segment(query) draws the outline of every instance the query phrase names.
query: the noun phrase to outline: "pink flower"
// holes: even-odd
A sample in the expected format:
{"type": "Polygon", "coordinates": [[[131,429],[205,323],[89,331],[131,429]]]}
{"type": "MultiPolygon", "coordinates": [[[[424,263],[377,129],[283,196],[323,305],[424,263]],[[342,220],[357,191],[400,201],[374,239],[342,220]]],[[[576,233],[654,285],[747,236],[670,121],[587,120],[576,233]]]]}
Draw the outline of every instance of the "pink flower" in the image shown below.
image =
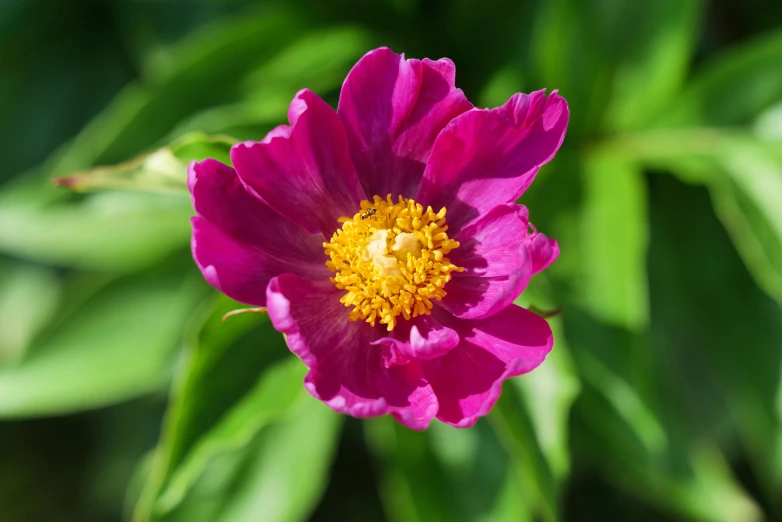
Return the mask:
{"type": "Polygon", "coordinates": [[[457,427],[469,427],[489,412],[499,396],[503,380],[536,369],[554,344],[547,321],[513,303],[533,275],[547,267],[559,254],[558,244],[530,226],[526,207],[514,203],[532,182],[539,168],[553,157],[564,139],[569,116],[567,102],[556,93],[515,94],[501,108],[477,110],[454,85],[456,71],[451,60],[407,60],[384,47],[370,52],[358,62],[344,82],[337,112],[307,89],[297,93],[289,108],[290,125],[277,126],[261,141],[234,145],[230,155],[235,169],[210,159],[190,165],[188,182],[197,214],[193,219],[192,254],[208,282],[226,295],[250,305],[265,307],[275,328],[286,335],[288,346],[310,369],[304,383],[307,390],[334,410],[363,418],[391,413],[399,422],[413,429],[425,429],[434,417],[457,427]]]}

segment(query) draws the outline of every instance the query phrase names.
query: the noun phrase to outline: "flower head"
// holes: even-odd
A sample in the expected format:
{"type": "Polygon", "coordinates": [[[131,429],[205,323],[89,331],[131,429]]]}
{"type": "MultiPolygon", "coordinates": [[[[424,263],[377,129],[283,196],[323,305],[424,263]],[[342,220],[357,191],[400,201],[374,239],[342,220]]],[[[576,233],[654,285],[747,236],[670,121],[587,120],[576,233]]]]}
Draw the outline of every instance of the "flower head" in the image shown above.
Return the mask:
{"type": "Polygon", "coordinates": [[[288,345],[310,369],[304,384],[310,393],[337,411],[364,418],[389,413],[406,426],[424,430],[434,417],[458,427],[469,426],[492,409],[504,379],[530,371],[542,362],[554,342],[546,320],[513,303],[533,275],[547,267],[559,254],[558,243],[533,229],[525,207],[514,203],[532,182],[539,168],[553,157],[563,141],[569,117],[567,102],[556,93],[515,94],[499,109],[475,109],[455,85],[455,69],[451,60],[408,60],[384,47],[370,52],[359,61],[345,80],[336,112],[308,89],[298,93],[289,107],[289,124],[272,129],[262,141],[236,144],[230,153],[235,169],[210,159],[190,165],[188,180],[194,206],[192,253],[208,282],[233,299],[266,308],[275,328],[286,335],[288,345]]]}
{"type": "Polygon", "coordinates": [[[445,222],[445,207],[435,214],[431,207],[426,208],[399,195],[398,203],[393,203],[390,193],[385,200],[376,195],[373,202],[362,201],[361,210],[351,219],[342,217],[343,227],[335,232],[330,242],[324,244],[330,259],[326,266],[336,273],[330,280],[339,288],[348,291],[339,301],[354,307],[350,314],[350,319],[362,319],[374,326],[376,321],[387,325],[388,331],[393,331],[400,314],[406,320],[431,313],[434,300],[441,300],[446,294],[444,287],[451,279],[451,272],[464,270],[452,264],[445,256],[460,244],[448,237],[445,222]]]}

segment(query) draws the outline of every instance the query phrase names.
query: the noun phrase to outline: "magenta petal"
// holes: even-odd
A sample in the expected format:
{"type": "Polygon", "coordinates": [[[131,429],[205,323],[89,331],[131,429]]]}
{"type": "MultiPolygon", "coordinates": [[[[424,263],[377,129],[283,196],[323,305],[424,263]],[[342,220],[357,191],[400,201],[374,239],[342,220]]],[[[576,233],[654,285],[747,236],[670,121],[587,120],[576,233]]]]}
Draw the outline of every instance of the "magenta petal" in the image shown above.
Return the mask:
{"type": "Polygon", "coordinates": [[[431,315],[424,315],[405,321],[400,321],[390,337],[384,337],[372,342],[373,345],[382,346],[382,356],[384,365],[388,367],[406,364],[414,360],[425,360],[435,358],[443,355],[455,347],[459,341],[459,337],[456,331],[441,324],[431,315]]]}
{"type": "Polygon", "coordinates": [[[538,273],[548,267],[556,260],[559,255],[560,250],[557,241],[549,238],[543,234],[535,232],[527,241],[527,245],[532,261],[532,271],[533,275],[538,273]]]}
{"type": "Polygon", "coordinates": [[[377,195],[384,197],[389,194],[411,198],[415,196],[437,135],[456,116],[473,108],[460,89],[455,88],[455,66],[450,60],[407,60],[385,47],[368,52],[353,68],[346,79],[341,92],[338,111],[347,131],[351,156],[366,194],[370,197],[377,195]]]}
{"type": "Polygon", "coordinates": [[[445,287],[447,294],[439,304],[457,317],[468,319],[486,317],[510,305],[525,289],[531,277],[533,266],[526,243],[528,235],[527,209],[520,205],[502,205],[495,208],[481,219],[461,231],[455,238],[461,243],[460,247],[448,253],[450,261],[456,265],[465,268],[463,272],[454,272],[452,280],[445,287]]]}
{"type": "Polygon", "coordinates": [[[193,162],[188,170],[188,184],[197,216],[192,218],[193,233],[191,245],[194,259],[209,283],[233,299],[256,306],[266,306],[266,287],[270,279],[284,272],[294,272],[303,277],[315,280],[328,280],[329,275],[322,250],[322,237],[311,234],[276,213],[255,195],[248,193],[232,168],[214,160],[208,159],[199,163],[193,162]]]}
{"type": "Polygon", "coordinates": [[[320,232],[329,238],[339,226],[338,219],[343,216],[352,216],[358,211],[360,202],[364,196],[349,155],[347,141],[342,123],[334,110],[315,94],[306,89],[298,93],[290,105],[289,114],[290,127],[280,126],[271,131],[263,141],[236,144],[231,151],[231,158],[242,181],[254,190],[276,211],[313,233],[320,232]]]}
{"type": "Polygon", "coordinates": [[[304,384],[310,393],[336,411],[359,417],[370,417],[393,413],[400,422],[413,429],[425,429],[437,411],[437,400],[429,385],[423,380],[420,365],[416,363],[386,368],[382,360],[380,348],[369,344],[379,336],[380,330],[362,322],[349,321],[347,308],[338,301],[342,293],[330,284],[318,284],[300,278],[292,274],[284,274],[270,281],[267,291],[267,304],[269,316],[276,329],[285,334],[289,348],[299,356],[310,369],[304,384]]]}
{"type": "Polygon", "coordinates": [[[512,305],[486,319],[466,321],[453,320],[452,326],[460,332],[462,340],[458,346],[442,357],[423,362],[424,375],[433,388],[439,403],[438,420],[458,427],[467,427],[473,425],[479,417],[488,414],[501,393],[502,384],[505,379],[528,372],[540,365],[553,346],[553,336],[548,323],[541,317],[523,308],[512,305]]]}
{"type": "Polygon", "coordinates": [[[504,106],[494,109],[475,109],[458,116],[441,132],[436,141],[416,201],[437,209],[446,206],[449,227],[454,231],[475,221],[498,205],[515,202],[532,182],[540,166],[551,160],[563,141],[569,117],[567,102],[555,92],[546,98],[544,91],[538,91],[531,94],[515,94],[504,106]]]}
{"type": "Polygon", "coordinates": [[[524,243],[528,251],[532,264],[532,275],[537,274],[549,266],[558,258],[560,251],[559,246],[556,240],[548,238],[545,234],[539,233],[535,227],[529,221],[529,211],[524,205],[517,205],[519,215],[528,225],[528,231],[525,236],[524,243]]]}

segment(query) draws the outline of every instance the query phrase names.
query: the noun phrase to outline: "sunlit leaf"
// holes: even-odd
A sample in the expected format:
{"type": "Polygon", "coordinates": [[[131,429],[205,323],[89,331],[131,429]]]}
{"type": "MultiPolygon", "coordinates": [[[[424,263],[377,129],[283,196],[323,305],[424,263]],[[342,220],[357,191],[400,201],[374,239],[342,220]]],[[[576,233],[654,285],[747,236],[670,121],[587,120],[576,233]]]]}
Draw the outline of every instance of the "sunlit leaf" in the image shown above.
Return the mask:
{"type": "Polygon", "coordinates": [[[71,412],[118,402],[160,389],[170,376],[176,349],[181,346],[182,326],[204,292],[204,285],[189,270],[185,277],[132,277],[108,286],[92,297],[70,316],[69,320],[37,341],[30,349],[30,355],[18,364],[0,370],[0,417],[25,417],[71,412]]]}
{"type": "Polygon", "coordinates": [[[305,521],[317,504],[328,482],[329,471],[342,423],[344,418],[300,390],[305,402],[297,413],[288,420],[272,427],[263,435],[264,439],[248,464],[249,468],[244,471],[244,479],[230,493],[219,518],[228,522],[240,522],[261,517],[282,522],[305,521]]]}
{"type": "Polygon", "coordinates": [[[193,211],[188,198],[175,195],[108,192],[92,196],[84,201],[72,204],[59,204],[41,207],[31,201],[19,198],[6,198],[0,206],[0,252],[47,263],[77,268],[116,271],[130,271],[157,263],[173,252],[185,248],[191,234],[189,218],[193,211]]]}
{"type": "Polygon", "coordinates": [[[44,268],[6,263],[0,263],[0,367],[12,363],[23,355],[35,336],[45,325],[55,312],[60,298],[61,286],[53,271],[44,268]]]}
{"type": "Polygon", "coordinates": [[[232,454],[244,449],[264,426],[285,416],[300,397],[305,368],[298,359],[287,356],[282,336],[272,328],[267,317],[256,314],[241,314],[223,323],[222,318],[225,313],[237,307],[237,303],[221,296],[208,304],[191,327],[187,362],[182,368],[182,374],[173,392],[163,437],[157,452],[154,468],[137,511],[137,517],[161,516],[175,509],[213,460],[224,454],[232,454]],[[286,357],[282,363],[271,364],[282,357],[286,357]]]}
{"type": "Polygon", "coordinates": [[[639,166],[607,154],[592,154],[584,158],[584,177],[585,195],[584,208],[581,220],[583,267],[582,299],[588,309],[599,319],[634,330],[643,329],[648,323],[648,298],[646,278],[646,252],[648,240],[645,182],[639,166]]]}
{"type": "Polygon", "coordinates": [[[210,460],[221,453],[241,448],[250,442],[253,436],[264,426],[288,414],[297,400],[301,400],[302,383],[306,370],[298,359],[289,357],[286,361],[268,369],[255,387],[251,390],[210,430],[201,437],[172,475],[166,488],[161,494],[156,509],[164,512],[179,503],[191,486],[205,470],[210,460]]]}
{"type": "Polygon", "coordinates": [[[54,179],[54,184],[81,192],[99,189],[127,189],[178,194],[187,194],[187,168],[190,161],[214,158],[230,165],[229,153],[230,148],[237,140],[226,136],[208,136],[201,134],[192,134],[179,139],[170,145],[128,162],[108,167],[100,167],[84,172],[54,179]]]}
{"type": "Polygon", "coordinates": [[[40,261],[80,268],[92,268],[121,271],[133,270],[153,263],[187,244],[190,234],[189,216],[193,213],[186,186],[187,166],[192,161],[211,157],[229,163],[228,153],[235,140],[229,137],[192,134],[177,140],[168,146],[129,162],[56,179],[57,184],[79,191],[89,191],[97,189],[116,189],[111,192],[97,194],[77,203],[65,202],[49,202],[23,187],[11,187],[0,194],[0,251],[40,261]],[[124,194],[117,188],[148,192],[148,194],[124,194]]]}
{"type": "Polygon", "coordinates": [[[300,399],[297,406],[285,420],[272,424],[259,432],[241,449],[219,455],[210,461],[205,471],[177,508],[163,517],[141,518],[136,520],[159,520],[163,522],[245,522],[249,520],[271,520],[282,522],[304,522],[317,504],[328,482],[328,474],[343,418],[309,396],[302,387],[299,391],[300,399]]]}
{"type": "Polygon", "coordinates": [[[531,500],[530,506],[542,520],[554,522],[559,519],[559,485],[553,476],[553,472],[543,453],[538,441],[535,426],[527,408],[520,400],[511,383],[507,383],[500,398],[497,403],[491,417],[492,423],[513,461],[516,476],[521,478],[522,491],[528,492],[524,496],[531,500]]]}
{"type": "Polygon", "coordinates": [[[782,303],[782,204],[782,141],[774,145],[756,142],[736,142],[728,149],[722,151],[718,158],[718,166],[727,172],[729,179],[716,179],[711,184],[715,210],[722,220],[748,267],[763,288],[782,303]]]}

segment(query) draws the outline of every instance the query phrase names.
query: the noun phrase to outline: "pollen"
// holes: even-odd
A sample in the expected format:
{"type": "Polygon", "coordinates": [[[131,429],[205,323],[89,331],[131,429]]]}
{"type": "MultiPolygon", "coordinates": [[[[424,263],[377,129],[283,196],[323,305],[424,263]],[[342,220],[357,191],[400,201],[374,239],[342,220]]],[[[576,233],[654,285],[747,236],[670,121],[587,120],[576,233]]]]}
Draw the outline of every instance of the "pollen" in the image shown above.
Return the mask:
{"type": "Polygon", "coordinates": [[[405,319],[430,314],[434,301],[439,301],[446,295],[445,286],[451,279],[453,272],[460,272],[464,269],[453,265],[446,256],[453,250],[459,247],[459,243],[447,237],[446,208],[435,213],[431,207],[425,208],[411,199],[400,197],[396,203],[389,194],[385,200],[375,195],[372,202],[365,200],[361,202],[360,209],[354,216],[339,218],[342,225],[324,245],[328,268],[336,274],[330,279],[336,287],[347,291],[340,301],[347,307],[353,307],[348,316],[353,320],[363,320],[374,326],[378,322],[386,325],[388,331],[393,331],[401,315],[405,319]]]}

